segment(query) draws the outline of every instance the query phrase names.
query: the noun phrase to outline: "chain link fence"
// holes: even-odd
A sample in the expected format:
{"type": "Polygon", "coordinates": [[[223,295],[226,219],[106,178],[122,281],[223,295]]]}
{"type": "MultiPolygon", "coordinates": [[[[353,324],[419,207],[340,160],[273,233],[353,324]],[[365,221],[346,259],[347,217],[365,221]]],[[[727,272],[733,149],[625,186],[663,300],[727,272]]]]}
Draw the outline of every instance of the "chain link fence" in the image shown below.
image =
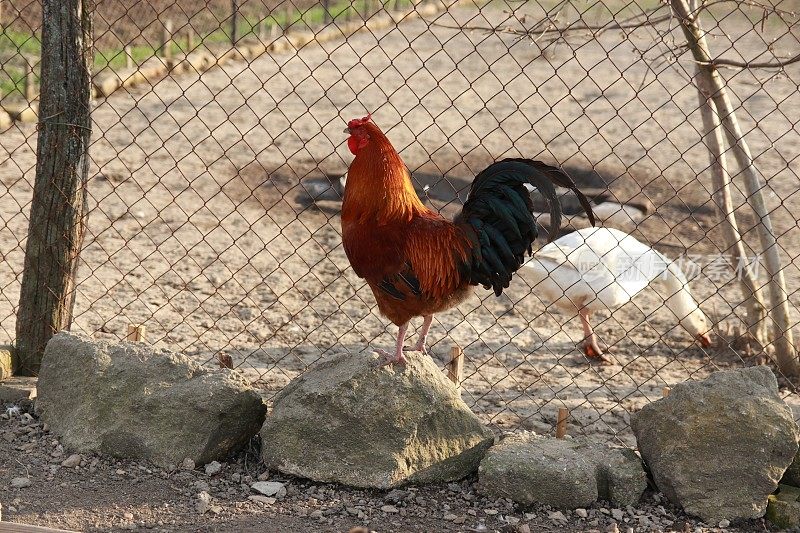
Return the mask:
{"type": "MultiPolygon", "coordinates": [[[[444,363],[455,344],[465,351],[463,398],[486,422],[501,430],[553,431],[558,407],[569,407],[573,431],[601,440],[630,443],[629,412],[661,396],[663,388],[725,368],[775,362],[771,352],[750,341],[740,277],[746,265],[768,291],[755,213],[749,208],[742,170],[732,169],[731,197],[745,248],[742,260],[732,259],[713,193],[712,170],[694,77],[696,67],[669,3],[624,0],[415,4],[403,1],[310,2],[99,2],[95,8],[95,88],[87,233],[80,260],[73,328],[99,339],[126,339],[130,323],[146,325],[146,342],[180,351],[208,366],[228,358],[269,398],[310,365],[337,352],[392,346],[395,328],[379,315],[370,289],[350,269],[341,245],[339,213],[349,155],[342,130],[347,120],[370,112],[404,158],[424,203],[450,217],[459,211],[474,175],[494,160],[519,155],[561,165],[592,198],[604,226],[623,230],[673,260],[690,280],[690,292],[714,325],[714,346],[700,347],[679,325],[667,291],[646,289],[621,307],[593,315],[594,330],[611,349],[612,365],[590,364],[579,349],[584,336],[579,319],[545,301],[525,267],[500,299],[481,289],[458,308],[436,316],[430,337],[432,356],[444,363]]],[[[800,301],[800,162],[798,156],[800,105],[796,2],[744,3],[715,0],[704,3],[700,15],[713,56],[741,62],[786,62],[779,68],[723,68],[729,94],[765,185],[762,190],[777,240],[794,326],[800,301]]],[[[35,165],[36,122],[26,122],[22,110],[36,111],[40,3],[1,0],[0,106],[16,119],[0,136],[0,250],[0,341],[13,342],[35,165]]],[[[790,379],[781,379],[787,401],[797,410],[800,403],[790,379]]]]}

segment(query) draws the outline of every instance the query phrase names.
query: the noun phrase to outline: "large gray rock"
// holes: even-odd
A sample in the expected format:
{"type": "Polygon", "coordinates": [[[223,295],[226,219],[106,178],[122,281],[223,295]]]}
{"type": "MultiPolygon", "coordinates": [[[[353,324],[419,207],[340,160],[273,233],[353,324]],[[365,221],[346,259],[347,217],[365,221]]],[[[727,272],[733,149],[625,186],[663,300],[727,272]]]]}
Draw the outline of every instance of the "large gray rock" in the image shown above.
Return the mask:
{"type": "Polygon", "coordinates": [[[600,498],[621,506],[636,504],[645,490],[647,482],[640,460],[632,451],[612,448],[599,444],[590,443],[582,439],[558,439],[540,436],[533,433],[519,433],[507,437],[499,444],[491,448],[481,463],[479,471],[481,490],[494,498],[503,497],[524,505],[541,503],[564,509],[571,509],[588,506],[600,498]]]}
{"type": "Polygon", "coordinates": [[[352,486],[384,489],[410,483],[429,483],[457,480],[475,471],[485,451],[493,441],[493,433],[484,427],[461,399],[458,391],[428,356],[415,352],[407,353],[408,363],[404,366],[378,368],[375,353],[342,353],[315,366],[286,386],[276,397],[273,409],[262,430],[262,458],[267,465],[283,472],[323,482],[336,482],[352,486]]]}
{"type": "Polygon", "coordinates": [[[54,336],[46,347],[39,378],[36,411],[68,448],[83,452],[99,452],[119,457],[150,460],[161,465],[173,465],[189,458],[199,464],[222,458],[255,435],[264,420],[266,409],[260,397],[237,372],[202,368],[185,357],[165,350],[157,350],[140,343],[112,344],[62,332],[54,336]]]}
{"type": "Polygon", "coordinates": [[[760,518],[766,511],[768,495],[774,491],[798,449],[798,430],[790,411],[779,395],[775,377],[769,367],[759,366],[750,368],[713,373],[707,380],[677,384],[668,397],[647,405],[631,417],[640,452],[651,471],[658,488],[670,499],[684,508],[687,513],[698,516],[708,523],[716,523],[722,520],[760,518]]]}

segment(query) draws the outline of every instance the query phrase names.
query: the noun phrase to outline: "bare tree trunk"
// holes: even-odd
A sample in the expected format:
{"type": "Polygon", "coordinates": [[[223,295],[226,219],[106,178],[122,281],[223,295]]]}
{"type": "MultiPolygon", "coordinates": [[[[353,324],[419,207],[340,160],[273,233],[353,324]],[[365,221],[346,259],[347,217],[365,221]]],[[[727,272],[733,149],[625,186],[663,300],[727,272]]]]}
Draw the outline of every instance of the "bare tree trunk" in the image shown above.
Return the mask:
{"type": "Polygon", "coordinates": [[[759,349],[767,344],[767,315],[760,289],[755,275],[748,261],[735,216],[730,189],[731,180],[727,168],[727,160],[725,154],[725,140],[717,109],[710,97],[711,92],[706,85],[702,76],[697,76],[697,82],[701,113],[705,132],[704,140],[711,158],[713,197],[721,217],[726,243],[725,252],[729,251],[741,277],[742,287],[747,312],[746,319],[749,334],[759,345],[759,349]]]}
{"type": "Polygon", "coordinates": [[[770,278],[769,285],[771,300],[770,315],[774,325],[774,342],[778,366],[784,375],[797,375],[800,370],[792,337],[790,313],[780,255],[767,208],[761,192],[763,185],[755,167],[750,151],[734,113],[732,105],[726,91],[725,82],[712,63],[708,46],[698,22],[690,11],[686,0],[671,0],[672,7],[687,39],[689,48],[698,64],[698,76],[703,77],[711,92],[711,97],[716,107],[729,144],[738,163],[742,169],[749,202],[759,219],[757,229],[765,257],[765,265],[770,278]]]}
{"type": "Polygon", "coordinates": [[[15,369],[18,374],[34,375],[38,373],[45,345],[55,332],[71,326],[75,292],[75,276],[84,234],[87,209],[88,148],[91,132],[90,105],[90,68],[92,57],[91,0],[43,0],[40,117],[38,137],[36,174],[32,202],[16,331],[15,369]]]}

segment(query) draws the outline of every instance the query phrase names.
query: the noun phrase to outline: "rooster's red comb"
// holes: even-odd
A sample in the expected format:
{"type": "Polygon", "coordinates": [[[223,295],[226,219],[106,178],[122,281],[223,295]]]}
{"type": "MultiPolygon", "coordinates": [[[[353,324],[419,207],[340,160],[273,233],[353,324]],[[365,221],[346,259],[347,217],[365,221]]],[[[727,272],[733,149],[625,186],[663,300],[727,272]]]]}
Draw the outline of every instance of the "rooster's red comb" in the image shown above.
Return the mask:
{"type": "Polygon", "coordinates": [[[362,126],[371,120],[371,113],[368,113],[368,115],[362,118],[357,118],[353,119],[348,122],[348,128],[353,129],[351,128],[356,128],[362,126]]]}

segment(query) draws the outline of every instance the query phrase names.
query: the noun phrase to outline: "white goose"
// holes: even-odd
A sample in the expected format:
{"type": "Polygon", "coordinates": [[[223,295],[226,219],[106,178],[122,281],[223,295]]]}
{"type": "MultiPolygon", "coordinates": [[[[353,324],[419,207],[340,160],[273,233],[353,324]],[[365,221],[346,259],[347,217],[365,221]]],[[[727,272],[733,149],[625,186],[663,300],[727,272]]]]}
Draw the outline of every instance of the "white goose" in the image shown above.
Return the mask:
{"type": "Polygon", "coordinates": [[[533,289],[544,301],[580,315],[584,330],[583,350],[586,356],[608,362],[599,345],[589,320],[592,312],[603,309],[613,310],[623,305],[658,278],[664,281],[666,291],[661,294],[666,304],[683,327],[705,347],[711,346],[709,321],[689,291],[687,279],[679,267],[660,253],[623,232],[612,228],[599,227],[583,229],[566,235],[539,249],[526,264],[525,278],[532,283],[533,289]]]}

